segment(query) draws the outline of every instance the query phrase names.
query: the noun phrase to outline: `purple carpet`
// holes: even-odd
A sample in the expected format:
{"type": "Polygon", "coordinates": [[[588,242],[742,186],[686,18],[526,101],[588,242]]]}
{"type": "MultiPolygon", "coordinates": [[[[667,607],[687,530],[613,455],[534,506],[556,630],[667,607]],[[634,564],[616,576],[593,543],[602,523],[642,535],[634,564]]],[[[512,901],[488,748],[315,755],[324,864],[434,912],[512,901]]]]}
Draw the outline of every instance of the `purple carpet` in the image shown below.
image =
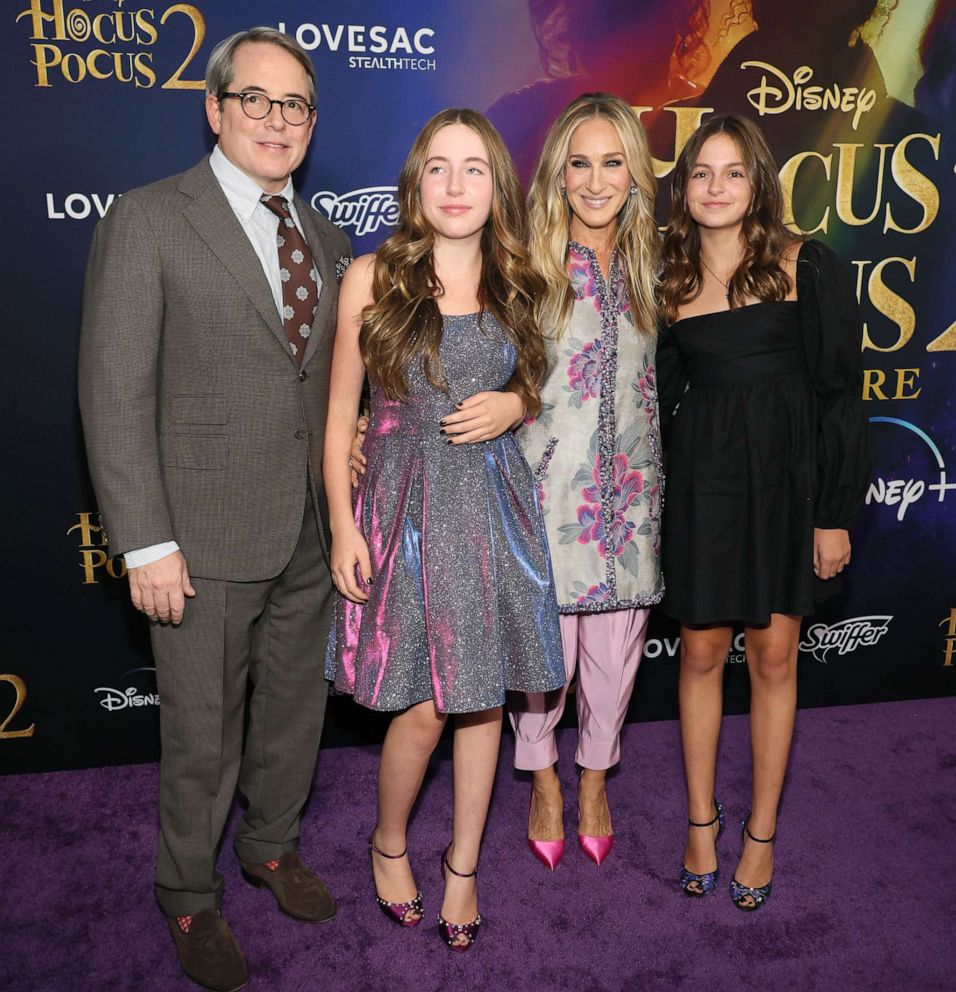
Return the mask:
{"type": "MultiPolygon", "coordinates": [[[[458,957],[442,947],[431,923],[440,903],[439,857],[450,825],[450,764],[446,751],[435,757],[411,826],[410,845],[429,925],[407,932],[387,923],[373,901],[365,844],[373,819],[377,748],[328,750],[322,755],[299,849],[304,859],[327,880],[338,902],[338,918],[322,926],[301,925],[279,914],[270,894],[242,882],[228,837],[219,863],[227,881],[223,907],[253,973],[248,988],[259,992],[483,989],[490,990],[604,992],[658,990],[893,990],[951,992],[956,986],[956,894],[956,698],[801,711],[779,826],[773,896],[755,916],[734,910],[726,890],[739,850],[739,831],[730,829],[721,841],[723,877],[719,891],[704,900],[685,899],[674,883],[685,833],[678,727],[670,722],[626,726],[621,769],[608,782],[617,843],[607,862],[598,869],[573,844],[554,876],[532,858],[524,842],[529,784],[510,770],[511,738],[505,740],[478,879],[484,926],[474,952],[458,957]]],[[[196,988],[179,973],[170,937],[151,893],[157,766],[145,765],[0,778],[1,865],[0,986],[7,992],[142,992],[196,988]]],[[[737,716],[724,721],[717,790],[733,824],[746,812],[749,792],[747,720],[737,716]]],[[[559,735],[562,779],[573,800],[573,730],[559,735]]],[[[565,825],[573,838],[577,814],[569,803],[565,825]]]]}

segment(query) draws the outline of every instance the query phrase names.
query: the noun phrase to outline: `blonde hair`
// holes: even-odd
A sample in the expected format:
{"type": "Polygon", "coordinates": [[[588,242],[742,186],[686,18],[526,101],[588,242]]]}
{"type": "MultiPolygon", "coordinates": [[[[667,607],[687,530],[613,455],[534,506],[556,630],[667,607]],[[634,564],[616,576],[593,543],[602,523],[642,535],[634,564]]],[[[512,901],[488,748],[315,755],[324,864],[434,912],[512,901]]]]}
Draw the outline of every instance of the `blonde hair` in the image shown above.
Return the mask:
{"type": "Polygon", "coordinates": [[[567,106],[550,128],[532,178],[528,200],[530,253],[533,263],[544,278],[547,291],[538,304],[537,314],[543,328],[554,337],[560,336],[568,322],[575,297],[567,273],[568,245],[572,213],[561,191],[572,133],[581,123],[595,118],[609,121],[615,127],[622,144],[631,182],[637,191],[629,195],[617,219],[615,241],[620,269],[628,287],[635,327],[642,333],[655,333],[658,311],[656,296],[660,240],[653,215],[656,187],[651,158],[644,130],[634,110],[622,98],[606,93],[588,93],[579,97],[567,106]]]}
{"type": "Polygon", "coordinates": [[[371,378],[394,400],[407,398],[406,367],[420,355],[425,375],[434,387],[446,390],[440,368],[439,350],[442,338],[442,319],[436,302],[444,290],[435,270],[433,253],[435,236],[421,206],[419,187],[432,141],[440,129],[452,124],[464,124],[477,134],[487,150],[493,185],[491,211],[481,235],[482,265],[478,289],[478,304],[497,318],[516,349],[516,364],[510,385],[533,415],[540,409],[540,388],[546,369],[543,339],[534,316],[534,301],[545,289],[534,269],[522,239],[526,218],[524,199],[512,160],[499,133],[483,115],[471,109],[449,109],[432,116],[415,139],[402,168],[398,185],[399,220],[396,231],[377,249],[373,272],[372,303],[364,309],[359,341],[361,355],[371,378]]]}

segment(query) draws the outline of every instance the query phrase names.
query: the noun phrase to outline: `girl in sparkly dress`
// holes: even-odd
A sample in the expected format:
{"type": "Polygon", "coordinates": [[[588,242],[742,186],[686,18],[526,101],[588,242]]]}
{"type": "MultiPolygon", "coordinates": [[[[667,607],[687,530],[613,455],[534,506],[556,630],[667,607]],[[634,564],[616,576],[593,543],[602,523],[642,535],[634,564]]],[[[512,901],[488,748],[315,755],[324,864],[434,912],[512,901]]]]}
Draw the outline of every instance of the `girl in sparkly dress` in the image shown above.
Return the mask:
{"type": "Polygon", "coordinates": [[[476,111],[449,110],[434,116],[416,138],[399,179],[400,222],[376,254],[355,260],[342,281],[323,464],[332,532],[331,565],[339,595],[328,653],[328,673],[337,687],[372,709],[396,711],[384,742],[378,780],[378,820],[368,843],[378,904],[388,917],[407,928],[420,922],[424,905],[407,857],[406,834],[409,815],[448,714],[455,714],[452,840],[441,857],[445,888],[438,924],[442,939],[455,951],[470,949],[480,926],[475,875],[497,758],[505,691],[544,692],[564,683],[555,595],[545,535],[531,472],[512,435],[497,422],[506,403],[497,394],[508,383],[527,410],[538,411],[544,349],[531,309],[541,281],[532,273],[521,237],[524,215],[521,193],[509,155],[495,129],[476,111]],[[352,502],[349,465],[356,415],[366,371],[371,385],[370,420],[365,440],[368,465],[352,502]],[[464,443],[446,433],[448,419],[457,412],[473,425],[464,443]]]}
{"type": "MultiPolygon", "coordinates": [[[[529,194],[529,243],[533,264],[545,275],[546,289],[538,297],[538,316],[546,335],[547,376],[542,387],[540,413],[527,417],[516,392],[475,397],[475,407],[448,417],[448,428],[460,443],[473,440],[478,426],[500,431],[511,417],[525,424],[516,434],[519,446],[533,466],[554,568],[566,677],[577,675],[578,844],[585,854],[599,865],[612,849],[613,830],[605,786],[606,773],[620,758],[620,734],[641,658],[650,606],[661,599],[660,528],[662,485],[655,376],[656,286],[659,240],[653,216],[655,181],[644,131],[633,109],[617,95],[584,94],[566,107],[548,132],[529,194]]],[[[565,852],[562,791],[556,768],[555,731],[566,703],[565,686],[551,693],[514,693],[509,700],[517,768],[534,772],[527,839],[531,850],[547,867],[555,868],[565,852]]],[[[352,452],[360,475],[368,461],[357,443],[352,452]]]]}

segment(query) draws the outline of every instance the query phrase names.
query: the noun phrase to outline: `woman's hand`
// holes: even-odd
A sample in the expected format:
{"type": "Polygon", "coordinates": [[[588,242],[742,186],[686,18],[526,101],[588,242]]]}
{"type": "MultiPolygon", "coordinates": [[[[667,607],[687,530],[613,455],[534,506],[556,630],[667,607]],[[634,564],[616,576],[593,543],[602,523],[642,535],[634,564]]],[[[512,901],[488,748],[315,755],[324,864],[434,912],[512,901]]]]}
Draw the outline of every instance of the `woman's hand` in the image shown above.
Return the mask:
{"type": "Polygon", "coordinates": [[[369,553],[366,542],[356,527],[353,525],[345,528],[342,534],[333,534],[331,553],[331,569],[333,581],[338,591],[347,598],[356,603],[366,603],[369,597],[356,580],[356,564],[363,583],[367,586],[372,584],[372,579],[369,553]]]}
{"type": "Polygon", "coordinates": [[[848,531],[844,529],[830,529],[814,528],[814,551],[813,566],[815,574],[822,579],[829,579],[840,573],[850,560],[851,550],[848,531]]]}
{"type": "Polygon", "coordinates": [[[357,488],[360,475],[364,475],[367,464],[367,459],[363,452],[364,437],[370,420],[364,416],[359,416],[356,425],[356,432],[353,440],[349,460],[349,467],[351,471],[351,483],[353,488],[357,488]]]}
{"type": "Polygon", "coordinates": [[[474,443],[491,440],[519,424],[524,418],[526,411],[520,398],[513,392],[486,391],[477,393],[456,405],[456,411],[443,417],[440,423],[441,433],[447,436],[450,442],[455,444],[474,443]]]}

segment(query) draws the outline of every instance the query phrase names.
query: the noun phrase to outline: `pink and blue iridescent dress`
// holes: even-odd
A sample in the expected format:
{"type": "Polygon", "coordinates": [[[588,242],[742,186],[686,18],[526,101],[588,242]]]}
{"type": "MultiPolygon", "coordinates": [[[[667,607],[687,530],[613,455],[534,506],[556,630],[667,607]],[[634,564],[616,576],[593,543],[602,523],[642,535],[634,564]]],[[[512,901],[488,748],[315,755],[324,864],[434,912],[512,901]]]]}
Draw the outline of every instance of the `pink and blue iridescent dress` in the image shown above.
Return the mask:
{"type": "Polygon", "coordinates": [[[562,686],[565,678],[554,586],[545,532],[531,472],[510,431],[487,443],[451,445],[439,430],[439,420],[453,411],[455,404],[480,391],[503,389],[513,373],[516,353],[504,330],[489,312],[444,317],[440,357],[447,394],[428,383],[419,360],[405,373],[409,389],[406,401],[392,401],[373,384],[370,421],[363,447],[369,462],[355,497],[355,522],[368,543],[373,579],[365,605],[337,596],[325,670],[337,690],[352,694],[357,702],[374,710],[398,711],[431,698],[440,713],[473,712],[503,705],[506,691],[546,692],[562,686]]]}

